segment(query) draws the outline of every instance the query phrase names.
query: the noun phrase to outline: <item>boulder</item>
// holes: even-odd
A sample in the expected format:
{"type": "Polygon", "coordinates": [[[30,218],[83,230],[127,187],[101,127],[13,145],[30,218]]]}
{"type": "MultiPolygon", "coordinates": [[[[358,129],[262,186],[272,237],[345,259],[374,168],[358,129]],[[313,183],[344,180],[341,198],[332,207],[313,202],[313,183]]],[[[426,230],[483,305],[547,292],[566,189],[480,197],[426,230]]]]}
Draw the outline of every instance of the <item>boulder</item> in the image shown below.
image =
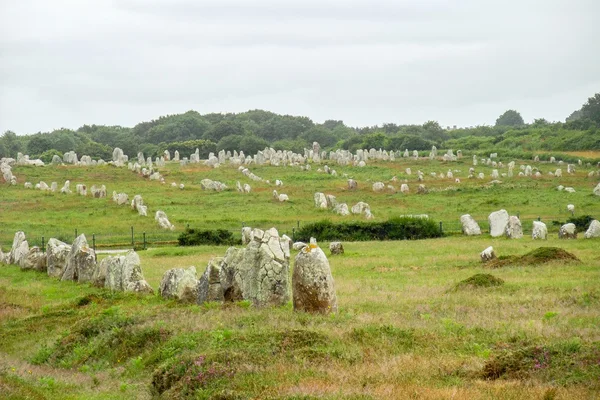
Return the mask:
{"type": "Polygon", "coordinates": [[[31,269],[42,272],[46,272],[47,268],[47,259],[45,253],[41,251],[39,247],[35,246],[30,248],[28,254],[22,259],[20,264],[22,270],[31,269]]]}
{"type": "Polygon", "coordinates": [[[71,250],[68,256],[64,272],[61,277],[61,280],[71,280],[79,282],[87,282],[91,281],[96,267],[96,259],[94,250],[90,248],[83,233],[76,238],[71,247],[71,250]]]}
{"type": "Polygon", "coordinates": [[[508,224],[507,224],[505,229],[505,233],[508,238],[515,239],[519,239],[523,237],[523,232],[521,223],[518,217],[516,216],[510,216],[509,219],[508,224]]]}
{"type": "Polygon", "coordinates": [[[362,202],[359,202],[351,208],[352,215],[353,214],[361,214],[370,209],[369,204],[366,203],[361,201],[362,202]]]}
{"type": "Polygon", "coordinates": [[[331,242],[329,246],[330,253],[333,255],[344,254],[344,248],[341,242],[331,242]]]}
{"type": "Polygon", "coordinates": [[[375,192],[382,192],[385,188],[385,184],[382,182],[375,182],[372,186],[372,190],[375,192]]]}
{"type": "Polygon", "coordinates": [[[212,301],[224,301],[224,294],[220,279],[221,265],[223,261],[223,257],[217,257],[210,260],[204,273],[198,281],[197,294],[198,292],[197,303],[200,304],[212,301]]]}
{"type": "Polygon", "coordinates": [[[600,183],[598,183],[598,184],[593,190],[593,194],[597,196],[600,196],[600,183]]]}
{"type": "Polygon", "coordinates": [[[499,237],[505,234],[506,227],[509,221],[509,216],[506,210],[503,209],[492,213],[488,216],[488,220],[490,228],[490,233],[492,237],[499,237]]]}
{"type": "Polygon", "coordinates": [[[313,196],[314,203],[316,208],[324,209],[328,209],[327,199],[324,193],[319,192],[315,192],[313,196]]]}
{"type": "Polygon", "coordinates": [[[250,227],[243,227],[242,230],[242,245],[246,245],[249,244],[252,239],[252,228],[250,227]]]}
{"type": "Polygon", "coordinates": [[[174,299],[178,301],[189,303],[195,303],[198,299],[198,280],[196,277],[196,268],[192,266],[187,269],[179,268],[174,268],[167,271],[164,274],[159,287],[159,294],[166,299],[174,299]]]}
{"type": "Polygon", "coordinates": [[[135,251],[131,250],[124,256],[109,256],[104,259],[94,273],[92,281],[95,285],[106,288],[112,291],[117,291],[143,293],[153,294],[154,291],[145,280],[142,272],[140,259],[138,255],[135,251]]]}
{"type": "Polygon", "coordinates": [[[302,242],[295,242],[294,244],[293,242],[292,248],[297,251],[299,251],[306,246],[307,246],[306,243],[302,242]]]}
{"type": "Polygon", "coordinates": [[[590,223],[589,227],[585,233],[584,238],[599,238],[600,236],[600,223],[598,220],[594,220],[590,223]]]}
{"type": "Polygon", "coordinates": [[[477,235],[481,235],[481,230],[478,224],[469,214],[465,214],[460,217],[460,221],[462,226],[462,230],[464,234],[468,236],[477,235]]]}
{"type": "Polygon", "coordinates": [[[496,258],[496,256],[492,246],[489,246],[489,247],[483,250],[480,255],[482,262],[487,262],[496,258]]]}
{"type": "Polygon", "coordinates": [[[333,210],[336,214],[344,216],[349,215],[350,213],[349,209],[346,203],[340,203],[335,206],[333,210]]]}
{"type": "Polygon", "coordinates": [[[546,224],[542,222],[538,221],[533,221],[532,239],[536,240],[537,239],[545,240],[547,237],[548,232],[546,224]]]}
{"type": "Polygon", "coordinates": [[[55,238],[52,238],[48,240],[46,248],[47,270],[48,276],[61,278],[66,267],[68,257],[71,250],[71,246],[55,238]]]}
{"type": "MultiPolygon", "coordinates": [[[[348,189],[351,190],[357,189],[357,181],[353,179],[348,179],[348,189]]],[[[600,188],[600,183],[599,186],[600,188]]]]}
{"type": "Polygon", "coordinates": [[[572,223],[568,223],[563,225],[562,225],[559,231],[559,238],[562,239],[576,239],[577,237],[576,225],[572,223]]]}
{"type": "Polygon", "coordinates": [[[155,217],[155,221],[157,221],[160,228],[164,229],[173,230],[175,229],[174,225],[172,225],[168,219],[167,214],[160,210],[156,212],[155,217]]]}
{"type": "Polygon", "coordinates": [[[278,305],[283,305],[289,300],[289,242],[279,236],[275,227],[265,231],[255,228],[252,234],[252,241],[243,249],[232,247],[228,249],[221,265],[220,280],[226,301],[250,300],[255,306],[278,305]]]}
{"type": "Polygon", "coordinates": [[[402,184],[400,190],[401,192],[406,194],[409,193],[409,186],[406,184],[402,184]]]}
{"type": "Polygon", "coordinates": [[[29,246],[23,231],[16,232],[14,237],[13,242],[10,253],[8,255],[7,264],[21,265],[29,253],[29,246]]]}
{"type": "Polygon", "coordinates": [[[293,295],[293,307],[295,311],[301,311],[326,314],[337,311],[337,302],[333,278],[328,260],[324,252],[317,246],[316,241],[311,240],[311,243],[303,248],[296,256],[292,279],[293,295]]]}

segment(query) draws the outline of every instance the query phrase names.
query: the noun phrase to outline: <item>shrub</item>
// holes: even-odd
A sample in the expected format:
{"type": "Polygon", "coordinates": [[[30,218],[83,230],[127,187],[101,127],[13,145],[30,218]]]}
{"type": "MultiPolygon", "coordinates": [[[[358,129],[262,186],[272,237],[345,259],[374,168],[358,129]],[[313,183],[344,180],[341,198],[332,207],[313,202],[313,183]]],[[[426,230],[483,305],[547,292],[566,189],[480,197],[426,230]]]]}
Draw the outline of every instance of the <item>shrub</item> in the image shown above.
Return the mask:
{"type": "Polygon", "coordinates": [[[419,218],[398,217],[382,222],[362,222],[334,223],[328,220],[324,220],[314,223],[302,226],[297,233],[296,240],[307,241],[312,237],[320,241],[332,240],[353,241],[386,240],[410,240],[440,237],[443,235],[439,228],[439,224],[431,220],[419,218]]]}
{"type": "Polygon", "coordinates": [[[221,229],[213,230],[201,230],[191,229],[187,228],[185,232],[180,234],[178,238],[178,242],[180,246],[210,245],[231,245],[240,244],[242,241],[234,239],[233,235],[230,231],[221,229]]]}

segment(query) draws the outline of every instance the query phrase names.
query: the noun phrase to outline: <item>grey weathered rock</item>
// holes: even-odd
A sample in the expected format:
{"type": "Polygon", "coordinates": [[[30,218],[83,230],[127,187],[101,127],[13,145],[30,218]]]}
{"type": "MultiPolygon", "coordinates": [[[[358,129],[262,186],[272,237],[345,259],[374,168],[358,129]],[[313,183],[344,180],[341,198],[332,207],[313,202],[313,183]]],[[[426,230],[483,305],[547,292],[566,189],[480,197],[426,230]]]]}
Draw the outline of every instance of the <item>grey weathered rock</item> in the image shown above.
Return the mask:
{"type": "Polygon", "coordinates": [[[112,291],[117,291],[143,293],[154,293],[153,289],[146,282],[142,272],[140,259],[138,255],[135,251],[131,250],[124,256],[110,256],[105,258],[96,269],[92,279],[93,284],[104,287],[112,291]]]}
{"type": "Polygon", "coordinates": [[[351,190],[357,189],[358,185],[357,186],[357,181],[353,179],[348,179],[348,189],[351,190]]]}
{"type": "Polygon", "coordinates": [[[598,184],[593,190],[593,194],[597,196],[600,196],[600,183],[598,183],[598,184]]]}
{"type": "Polygon", "coordinates": [[[45,253],[41,251],[39,247],[35,246],[30,248],[28,254],[23,259],[22,257],[20,265],[22,270],[31,269],[42,272],[46,272],[47,268],[47,259],[45,253]]]}
{"type": "Polygon", "coordinates": [[[488,220],[490,228],[490,233],[492,237],[499,237],[505,234],[506,227],[509,221],[509,216],[506,210],[503,209],[492,213],[488,216],[488,220]]]}
{"type": "Polygon", "coordinates": [[[489,247],[483,250],[480,255],[482,262],[487,262],[491,260],[496,258],[496,256],[492,246],[489,246],[489,247]]]}
{"type": "Polygon", "coordinates": [[[49,239],[46,247],[47,269],[48,275],[54,277],[61,278],[66,267],[68,256],[71,250],[71,246],[54,238],[49,239]]]}
{"type": "Polygon", "coordinates": [[[382,182],[375,182],[372,186],[372,190],[375,192],[380,192],[384,191],[385,187],[385,184],[382,182]]]}
{"type": "Polygon", "coordinates": [[[344,248],[341,242],[331,242],[329,246],[330,253],[333,255],[344,254],[344,248]]]}
{"type": "Polygon", "coordinates": [[[242,230],[242,245],[246,245],[249,244],[252,239],[252,231],[253,231],[251,227],[243,227],[242,230]]]}
{"type": "Polygon", "coordinates": [[[584,238],[599,238],[600,236],[600,223],[598,220],[594,220],[590,223],[589,227],[585,233],[584,238]]]}
{"type": "Polygon", "coordinates": [[[314,203],[316,208],[324,209],[328,209],[327,199],[324,193],[319,192],[315,192],[313,196],[314,203]]]}
{"type": "Polygon", "coordinates": [[[160,210],[156,212],[155,217],[155,221],[157,221],[159,225],[159,227],[164,229],[173,230],[175,229],[174,225],[172,225],[168,219],[167,214],[160,210]]]}
{"type": "Polygon", "coordinates": [[[295,242],[292,247],[294,250],[299,251],[303,249],[307,244],[303,242],[295,242]]]}
{"type": "Polygon", "coordinates": [[[335,206],[333,210],[334,212],[335,213],[343,216],[350,215],[350,212],[348,207],[346,203],[340,203],[336,205],[335,206]]]}
{"type": "Polygon", "coordinates": [[[159,287],[159,293],[163,298],[170,299],[174,299],[182,302],[191,303],[197,302],[198,298],[198,280],[196,277],[196,268],[192,266],[186,269],[180,268],[174,268],[167,271],[164,274],[159,287]]]}
{"type": "Polygon", "coordinates": [[[519,239],[523,237],[523,232],[521,223],[518,217],[516,216],[510,216],[509,219],[508,224],[507,224],[505,229],[505,233],[508,238],[515,239],[519,239]]]}
{"type": "Polygon", "coordinates": [[[228,301],[249,300],[255,305],[259,306],[272,305],[283,305],[289,300],[289,242],[279,236],[275,227],[263,232],[259,229],[254,229],[251,241],[246,248],[240,249],[231,246],[227,251],[221,266],[220,280],[224,293],[224,299],[228,301]]]}
{"type": "Polygon", "coordinates": [[[105,198],[106,196],[106,189],[105,185],[102,185],[99,187],[95,185],[94,184],[91,188],[91,192],[93,197],[96,198],[105,198]]]}
{"type": "Polygon", "coordinates": [[[198,281],[198,288],[197,290],[198,294],[197,303],[201,304],[205,302],[216,301],[224,301],[224,294],[220,279],[221,265],[223,261],[223,257],[217,257],[210,260],[204,273],[198,281]]]}
{"type": "Polygon", "coordinates": [[[351,208],[352,215],[353,214],[362,214],[366,212],[366,210],[370,209],[369,204],[366,203],[361,201],[362,202],[359,202],[351,208]]]}
{"type": "Polygon", "coordinates": [[[295,311],[301,311],[326,314],[337,311],[337,300],[334,286],[334,282],[328,260],[325,254],[316,244],[314,240],[311,240],[311,244],[303,248],[296,256],[292,279],[293,293],[293,306],[295,311]]]}
{"type": "Polygon", "coordinates": [[[7,264],[21,265],[22,261],[26,258],[29,252],[29,246],[23,231],[16,232],[14,237],[13,242],[10,253],[8,255],[7,264]]]}
{"type": "Polygon", "coordinates": [[[71,247],[71,250],[68,256],[64,272],[61,277],[61,281],[70,280],[81,282],[87,282],[91,281],[96,267],[95,253],[93,249],[90,248],[83,233],[76,238],[71,247]]]}
{"type": "Polygon", "coordinates": [[[562,239],[576,239],[577,237],[576,225],[572,223],[568,223],[563,225],[562,225],[559,231],[559,238],[562,239]]]}
{"type": "Polygon", "coordinates": [[[226,185],[220,182],[211,180],[212,179],[202,179],[200,183],[202,189],[204,190],[215,191],[220,192],[227,189],[226,185]]]}
{"type": "Polygon", "coordinates": [[[539,239],[543,240],[547,239],[547,235],[548,233],[546,224],[540,221],[533,221],[532,239],[537,240],[535,239],[539,239]]]}
{"type": "Polygon", "coordinates": [[[467,214],[460,216],[460,219],[463,233],[468,236],[477,235],[481,235],[481,230],[477,222],[473,219],[471,215],[467,214]]]}

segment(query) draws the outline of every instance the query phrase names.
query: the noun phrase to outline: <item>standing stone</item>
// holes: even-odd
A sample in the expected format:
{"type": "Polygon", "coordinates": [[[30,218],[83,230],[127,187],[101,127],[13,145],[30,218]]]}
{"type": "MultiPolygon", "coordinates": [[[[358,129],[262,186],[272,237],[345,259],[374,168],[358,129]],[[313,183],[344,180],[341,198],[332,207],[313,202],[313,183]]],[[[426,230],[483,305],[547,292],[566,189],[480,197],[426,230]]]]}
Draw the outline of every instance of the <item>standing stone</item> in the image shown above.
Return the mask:
{"type": "Polygon", "coordinates": [[[598,184],[593,190],[593,194],[597,196],[600,196],[600,183],[598,183],[598,184]]]}
{"type": "Polygon", "coordinates": [[[488,220],[490,228],[490,233],[492,237],[499,237],[505,234],[506,227],[509,221],[509,216],[507,211],[503,209],[492,213],[488,216],[488,220]]]}
{"type": "Polygon", "coordinates": [[[133,250],[128,252],[125,256],[108,257],[104,259],[96,270],[91,281],[98,286],[103,286],[112,291],[134,292],[139,293],[153,294],[154,290],[150,286],[145,279],[142,272],[140,259],[137,253],[133,250]]]}
{"type": "Polygon", "coordinates": [[[22,261],[26,258],[29,253],[29,246],[23,231],[16,232],[14,237],[12,246],[7,258],[7,264],[21,265],[22,261]]]}
{"type": "Polygon", "coordinates": [[[252,228],[250,227],[243,227],[242,230],[242,245],[246,245],[249,244],[252,239],[252,228]]]}
{"type": "Polygon", "coordinates": [[[322,209],[326,209],[328,208],[327,199],[324,193],[319,192],[315,192],[313,197],[314,201],[315,207],[322,209]]]}
{"type": "Polygon", "coordinates": [[[156,212],[155,217],[155,221],[157,221],[159,225],[159,227],[163,229],[174,230],[175,226],[171,224],[165,212],[164,212],[160,210],[156,212]]]}
{"type": "Polygon", "coordinates": [[[84,234],[80,234],[75,240],[71,247],[71,250],[67,258],[66,266],[63,274],[60,280],[71,280],[81,282],[87,282],[91,281],[96,267],[95,254],[94,250],[90,248],[84,234]]]}
{"type": "Polygon", "coordinates": [[[372,186],[372,190],[375,192],[382,192],[385,188],[385,187],[384,183],[380,182],[375,182],[372,186]]]}
{"type": "Polygon", "coordinates": [[[283,305],[289,300],[289,269],[290,245],[288,240],[280,238],[276,229],[272,228],[266,231],[255,229],[252,234],[252,240],[246,248],[240,249],[231,246],[227,251],[221,265],[220,280],[224,293],[224,300],[229,301],[250,300],[255,306],[278,305],[283,305]]]}
{"type": "Polygon", "coordinates": [[[328,260],[324,252],[317,246],[315,241],[311,239],[311,244],[305,247],[297,254],[292,278],[293,294],[293,306],[295,311],[301,311],[326,314],[337,311],[337,300],[334,286],[334,282],[328,260]]]}
{"type": "Polygon", "coordinates": [[[600,222],[597,220],[593,220],[585,233],[584,238],[588,239],[591,238],[596,238],[600,237],[600,222]]]}
{"type": "Polygon", "coordinates": [[[198,298],[198,281],[196,277],[196,268],[192,266],[187,269],[178,268],[171,269],[165,272],[161,281],[159,288],[159,294],[166,299],[175,299],[182,302],[191,303],[195,303],[198,298]]]}
{"type": "Polygon", "coordinates": [[[341,242],[331,242],[329,246],[330,253],[333,255],[344,254],[344,248],[341,242]]]}
{"type": "Polygon", "coordinates": [[[515,239],[519,239],[523,237],[523,232],[521,223],[518,217],[516,216],[510,216],[509,219],[508,224],[507,224],[505,229],[505,233],[508,238],[515,239]]]}
{"type": "MultiPolygon", "coordinates": [[[[351,190],[357,189],[357,181],[353,179],[348,179],[348,189],[351,190]]],[[[600,187],[600,184],[599,185],[600,187]]]]}
{"type": "Polygon", "coordinates": [[[224,301],[224,294],[220,279],[221,265],[223,261],[223,257],[215,257],[210,260],[204,273],[198,281],[198,288],[197,290],[198,294],[197,303],[201,304],[205,302],[218,301],[224,301]]]}
{"type": "Polygon", "coordinates": [[[67,265],[67,260],[71,250],[71,246],[55,238],[49,239],[46,247],[47,269],[48,276],[61,278],[67,265]]]}
{"type": "Polygon", "coordinates": [[[486,262],[491,261],[491,260],[496,258],[496,256],[492,246],[489,246],[489,247],[483,250],[480,255],[482,262],[486,262]]]}
{"type": "Polygon", "coordinates": [[[535,239],[539,239],[543,240],[547,239],[547,235],[548,233],[546,224],[540,221],[533,221],[532,239],[537,240],[535,239]]]}
{"type": "Polygon", "coordinates": [[[46,272],[47,266],[47,259],[45,254],[41,251],[39,247],[35,246],[30,248],[28,253],[26,257],[21,260],[21,269],[28,270],[26,269],[31,269],[42,272],[46,272]]]}
{"type": "Polygon", "coordinates": [[[471,215],[467,214],[460,216],[460,219],[463,233],[468,236],[477,235],[481,235],[481,230],[477,222],[473,219],[471,215]]]}
{"type": "Polygon", "coordinates": [[[572,223],[568,223],[563,225],[562,225],[559,231],[559,238],[562,239],[576,239],[577,237],[576,225],[572,223]]]}

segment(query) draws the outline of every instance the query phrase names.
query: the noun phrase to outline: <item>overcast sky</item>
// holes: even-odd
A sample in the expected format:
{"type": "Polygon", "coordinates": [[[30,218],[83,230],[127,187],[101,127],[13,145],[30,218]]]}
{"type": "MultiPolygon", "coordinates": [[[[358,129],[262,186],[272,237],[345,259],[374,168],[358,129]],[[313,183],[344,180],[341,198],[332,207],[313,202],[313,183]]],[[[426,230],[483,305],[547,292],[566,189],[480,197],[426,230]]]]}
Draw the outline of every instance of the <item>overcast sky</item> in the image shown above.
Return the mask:
{"type": "Polygon", "coordinates": [[[540,117],[550,120],[562,120],[600,89],[600,1],[596,0],[300,0],[0,0],[0,133],[9,130],[22,134],[64,127],[75,129],[84,124],[98,124],[132,126],[139,122],[192,109],[201,112],[241,112],[251,109],[263,109],[283,114],[305,115],[320,123],[327,119],[340,119],[355,127],[392,122],[406,124],[437,120],[442,126],[492,124],[505,109],[517,109],[527,122],[540,117]]]}

